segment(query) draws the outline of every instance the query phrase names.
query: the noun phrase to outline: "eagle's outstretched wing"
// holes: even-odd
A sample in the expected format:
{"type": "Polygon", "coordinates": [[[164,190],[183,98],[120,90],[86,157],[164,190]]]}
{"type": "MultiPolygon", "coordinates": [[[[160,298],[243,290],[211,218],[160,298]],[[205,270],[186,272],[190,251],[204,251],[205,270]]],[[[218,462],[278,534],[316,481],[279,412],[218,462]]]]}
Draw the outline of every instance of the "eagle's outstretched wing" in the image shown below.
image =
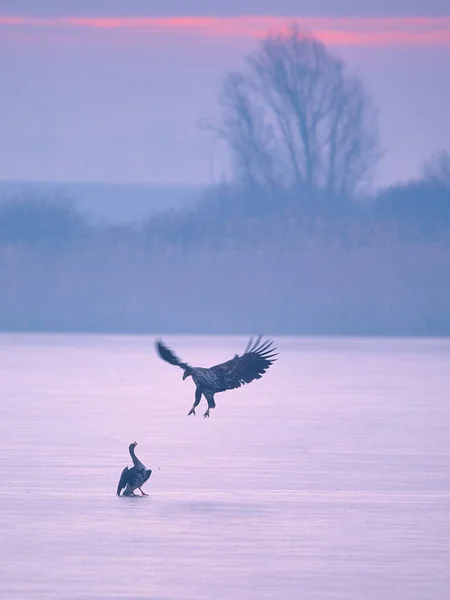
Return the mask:
{"type": "Polygon", "coordinates": [[[181,361],[162,341],[158,340],[156,343],[156,348],[159,355],[162,359],[170,364],[177,366],[185,370],[189,365],[181,361]]]}
{"type": "Polygon", "coordinates": [[[260,379],[269,367],[275,362],[277,354],[276,352],[277,348],[273,347],[273,342],[269,340],[261,343],[261,334],[254,343],[251,338],[243,355],[239,356],[237,355],[232,359],[224,363],[214,366],[209,369],[219,392],[238,388],[245,384],[249,383],[256,379],[260,379]]]}

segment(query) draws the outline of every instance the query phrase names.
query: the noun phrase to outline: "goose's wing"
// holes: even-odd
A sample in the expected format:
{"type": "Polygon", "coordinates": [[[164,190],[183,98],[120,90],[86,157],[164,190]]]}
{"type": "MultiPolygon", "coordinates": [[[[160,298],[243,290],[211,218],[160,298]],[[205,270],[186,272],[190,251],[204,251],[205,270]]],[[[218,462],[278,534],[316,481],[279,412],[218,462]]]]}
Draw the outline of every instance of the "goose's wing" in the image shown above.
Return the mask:
{"type": "Polygon", "coordinates": [[[125,467],[122,472],[121,475],[118,485],[116,493],[117,496],[120,496],[121,491],[125,488],[129,481],[129,471],[128,467],[125,467]]]}
{"type": "Polygon", "coordinates": [[[146,470],[143,482],[145,483],[150,477],[152,473],[152,471],[153,470],[150,469],[146,470]]]}
{"type": "Polygon", "coordinates": [[[151,474],[151,470],[147,470],[144,466],[143,468],[132,467],[127,474],[127,482],[131,488],[141,487],[145,482],[149,478],[151,474]]]}

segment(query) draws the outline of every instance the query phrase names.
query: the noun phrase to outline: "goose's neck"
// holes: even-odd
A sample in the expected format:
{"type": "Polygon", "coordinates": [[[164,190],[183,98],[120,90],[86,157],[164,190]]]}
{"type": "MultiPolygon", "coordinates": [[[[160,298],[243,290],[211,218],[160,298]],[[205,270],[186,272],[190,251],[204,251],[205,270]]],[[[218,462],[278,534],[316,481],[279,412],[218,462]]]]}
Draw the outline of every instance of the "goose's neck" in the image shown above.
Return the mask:
{"type": "Polygon", "coordinates": [[[133,464],[135,467],[142,468],[143,466],[143,465],[139,459],[137,457],[135,453],[134,448],[132,445],[129,449],[130,454],[133,462],[133,464]]]}

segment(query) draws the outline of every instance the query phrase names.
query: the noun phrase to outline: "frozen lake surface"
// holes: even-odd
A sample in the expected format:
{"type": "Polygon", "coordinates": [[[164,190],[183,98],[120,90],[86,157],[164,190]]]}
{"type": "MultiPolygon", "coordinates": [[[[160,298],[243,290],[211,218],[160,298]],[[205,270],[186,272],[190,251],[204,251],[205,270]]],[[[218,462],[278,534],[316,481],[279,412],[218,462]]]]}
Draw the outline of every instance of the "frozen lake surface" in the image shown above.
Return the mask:
{"type": "MultiPolygon", "coordinates": [[[[262,379],[238,390],[216,395],[217,408],[204,420],[205,400],[194,417],[186,417],[195,397],[192,380],[181,381],[182,371],[159,360],[149,337],[0,335],[0,598],[6,600],[100,599],[195,600],[330,600],[448,600],[450,592],[450,340],[277,339],[281,357],[262,379]],[[114,493],[122,468],[129,464],[128,443],[138,440],[137,455],[154,473],[144,488],[149,498],[117,498],[114,493]]],[[[165,341],[185,360],[199,367],[226,360],[245,348],[245,338],[166,337],[165,341]]]]}

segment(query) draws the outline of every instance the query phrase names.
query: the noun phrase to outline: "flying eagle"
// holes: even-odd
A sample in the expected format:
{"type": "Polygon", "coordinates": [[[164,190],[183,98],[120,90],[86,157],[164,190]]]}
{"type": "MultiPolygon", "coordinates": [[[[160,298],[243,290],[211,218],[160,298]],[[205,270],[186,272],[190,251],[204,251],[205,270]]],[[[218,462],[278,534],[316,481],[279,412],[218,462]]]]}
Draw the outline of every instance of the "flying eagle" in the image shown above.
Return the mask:
{"type": "Polygon", "coordinates": [[[116,494],[119,496],[123,488],[124,490],[122,496],[135,496],[134,491],[138,488],[143,496],[149,495],[142,491],[141,487],[150,477],[152,473],[152,470],[146,468],[144,464],[135,456],[135,448],[138,442],[135,442],[129,445],[129,452],[133,462],[133,467],[129,468],[125,467],[122,472],[118,485],[116,494]]]}
{"type": "Polygon", "coordinates": [[[214,396],[217,393],[237,388],[256,379],[260,379],[269,367],[275,362],[277,354],[271,340],[261,342],[261,334],[254,343],[251,338],[242,356],[237,355],[232,359],[224,363],[209,368],[193,367],[183,362],[161,341],[156,341],[156,348],[160,357],[167,362],[183,369],[183,380],[191,376],[196,386],[194,403],[188,415],[195,414],[195,409],[200,402],[202,395],[207,399],[208,407],[203,416],[208,418],[210,410],[216,406],[214,396]]]}

